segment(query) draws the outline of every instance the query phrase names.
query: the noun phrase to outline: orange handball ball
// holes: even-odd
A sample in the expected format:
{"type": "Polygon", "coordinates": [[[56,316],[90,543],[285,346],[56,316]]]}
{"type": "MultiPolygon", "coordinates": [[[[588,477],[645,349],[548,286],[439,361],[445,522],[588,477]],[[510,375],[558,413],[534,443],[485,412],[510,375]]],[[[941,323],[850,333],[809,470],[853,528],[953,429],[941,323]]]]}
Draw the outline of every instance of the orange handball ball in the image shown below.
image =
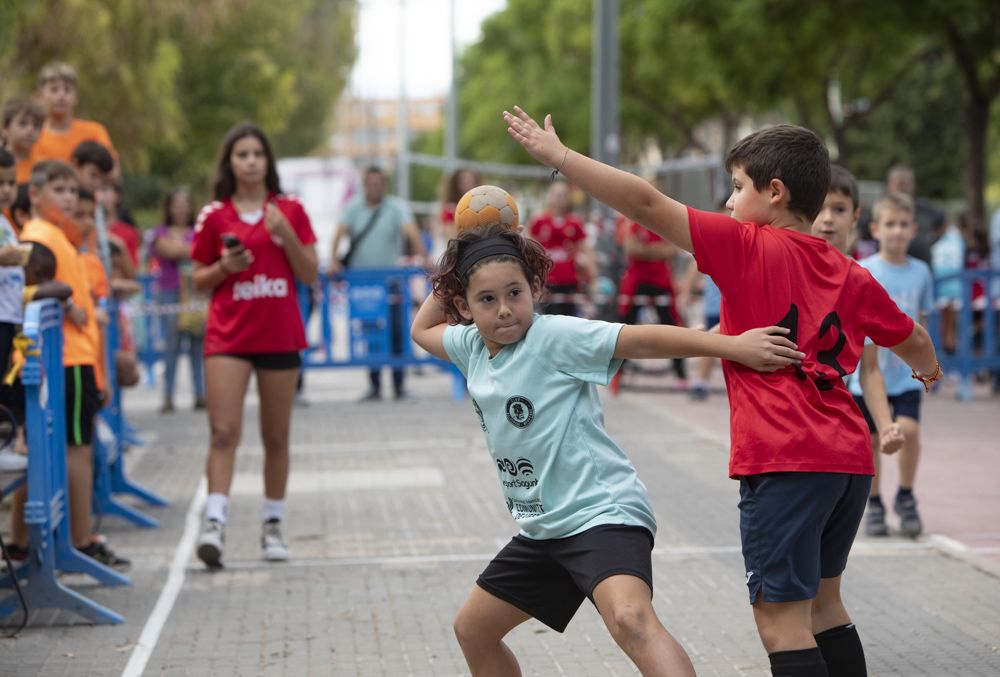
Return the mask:
{"type": "Polygon", "coordinates": [[[491,185],[480,185],[468,191],[458,202],[455,212],[455,221],[457,232],[461,233],[465,230],[500,224],[514,229],[519,223],[519,210],[511,195],[501,188],[491,185]]]}

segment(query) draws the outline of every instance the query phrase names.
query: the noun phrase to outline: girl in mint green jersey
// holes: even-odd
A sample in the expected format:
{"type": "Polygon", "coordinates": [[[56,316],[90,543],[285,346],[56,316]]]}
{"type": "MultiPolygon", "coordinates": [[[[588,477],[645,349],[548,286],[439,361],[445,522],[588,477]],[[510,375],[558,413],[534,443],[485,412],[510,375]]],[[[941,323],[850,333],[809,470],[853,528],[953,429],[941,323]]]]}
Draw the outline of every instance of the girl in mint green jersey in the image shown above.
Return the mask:
{"type": "Polygon", "coordinates": [[[532,617],[562,633],[585,597],[594,603],[615,640],[644,675],[695,675],[686,652],[660,623],[652,606],[651,553],[656,524],[646,490],[630,461],[606,432],[596,385],[607,385],[624,359],[706,356],[725,358],[761,371],[775,371],[803,358],[779,326],[756,329],[734,337],[663,325],[630,326],[534,312],[552,263],[538,243],[500,226],[464,232],[450,242],[433,277],[435,294],[426,300],[414,320],[411,333],[416,343],[439,358],[455,363],[468,379],[468,391],[494,461],[507,505],[520,530],[485,569],[454,621],[457,638],[473,674],[520,675],[516,658],[502,640],[510,630],[532,617]]]}

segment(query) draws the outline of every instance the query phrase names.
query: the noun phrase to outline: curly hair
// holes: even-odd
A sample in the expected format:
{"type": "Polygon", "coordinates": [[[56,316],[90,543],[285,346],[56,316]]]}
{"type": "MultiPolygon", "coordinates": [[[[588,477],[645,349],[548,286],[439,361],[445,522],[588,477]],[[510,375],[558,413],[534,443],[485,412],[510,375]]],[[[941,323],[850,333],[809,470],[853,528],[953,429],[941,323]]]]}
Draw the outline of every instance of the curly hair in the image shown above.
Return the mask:
{"type": "Polygon", "coordinates": [[[494,225],[489,227],[467,230],[450,240],[431,277],[434,295],[450,322],[467,325],[473,323],[459,313],[454,303],[456,297],[465,295],[470,277],[484,264],[494,262],[511,262],[519,264],[530,284],[536,277],[543,288],[554,263],[540,244],[503,225],[494,225]],[[509,240],[521,252],[521,259],[504,254],[487,257],[474,264],[463,277],[455,270],[466,249],[474,243],[489,238],[497,237],[509,240]]]}

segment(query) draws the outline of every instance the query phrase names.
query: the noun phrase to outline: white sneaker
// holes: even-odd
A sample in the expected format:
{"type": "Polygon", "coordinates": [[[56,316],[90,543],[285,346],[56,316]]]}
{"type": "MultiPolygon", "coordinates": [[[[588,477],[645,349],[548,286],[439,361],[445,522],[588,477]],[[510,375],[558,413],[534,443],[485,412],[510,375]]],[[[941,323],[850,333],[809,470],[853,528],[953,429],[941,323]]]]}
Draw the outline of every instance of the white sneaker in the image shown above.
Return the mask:
{"type": "Polygon", "coordinates": [[[28,462],[27,455],[19,454],[8,448],[0,449],[0,472],[21,472],[27,469],[28,462]]]}
{"type": "Polygon", "coordinates": [[[261,546],[263,551],[264,558],[269,561],[286,561],[289,557],[288,547],[281,533],[281,521],[273,519],[267,521],[262,524],[261,546]]]}
{"type": "Polygon", "coordinates": [[[206,520],[203,529],[202,533],[197,542],[197,556],[210,568],[218,568],[223,566],[222,561],[224,551],[225,531],[225,525],[215,520],[206,520]]]}

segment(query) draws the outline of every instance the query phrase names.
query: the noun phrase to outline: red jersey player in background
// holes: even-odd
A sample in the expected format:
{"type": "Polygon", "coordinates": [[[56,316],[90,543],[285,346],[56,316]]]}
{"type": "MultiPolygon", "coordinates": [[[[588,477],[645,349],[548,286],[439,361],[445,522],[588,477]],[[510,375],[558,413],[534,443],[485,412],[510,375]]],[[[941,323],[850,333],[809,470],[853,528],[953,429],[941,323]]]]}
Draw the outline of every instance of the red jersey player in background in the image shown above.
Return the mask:
{"type": "Polygon", "coordinates": [[[307,346],[296,294],[295,279],[311,284],[316,279],[318,263],[314,245],[316,239],[306,212],[295,198],[282,195],[271,145],[261,128],[246,121],[233,127],[223,140],[214,183],[214,201],[203,209],[196,224],[192,253],[194,285],[201,291],[212,292],[204,337],[206,397],[211,436],[207,465],[208,494],[204,527],[198,542],[197,555],[211,568],[223,564],[224,532],[247,387],[252,374],[256,375],[260,401],[261,436],[265,452],[263,471],[265,492],[261,543],[265,559],[281,561],[289,556],[281,530],[289,465],[289,431],[293,400],[301,362],[300,351],[307,346]]]}
{"type": "MultiPolygon", "coordinates": [[[[547,196],[547,211],[530,221],[529,232],[531,237],[539,242],[553,261],[553,267],[546,284],[551,299],[546,307],[546,314],[579,315],[579,308],[574,297],[582,289],[580,269],[584,268],[588,273],[594,273],[595,258],[587,242],[583,221],[571,211],[571,193],[569,184],[564,181],[554,181],[550,187],[547,196]]],[[[594,278],[595,274],[590,274],[590,279],[594,278]]]]}
{"type": "Polygon", "coordinates": [[[769,654],[772,675],[803,677],[862,675],[867,672],[861,641],[840,597],[841,577],[867,501],[874,466],[866,426],[842,379],[857,367],[866,336],[900,356],[926,386],[941,376],[929,334],[902,312],[868,272],[822,240],[808,234],[830,186],[830,159],[824,144],[812,131],[783,124],[750,135],[736,144],[727,157],[726,168],[732,172],[733,192],[727,204],[732,217],[692,209],[662,194],[641,179],[575,153],[561,143],[548,115],[542,128],[519,107],[503,114],[509,133],[539,161],[557,169],[590,194],[695,255],[700,270],[714,278],[723,295],[721,331],[730,335],[764,323],[785,326],[806,357],[800,366],[760,375],[727,361],[723,362],[731,406],[730,476],[740,480],[740,524],[748,590],[760,638],[769,654]]]}
{"type": "MultiPolygon", "coordinates": [[[[653,308],[657,314],[660,324],[684,326],[677,305],[677,297],[674,290],[670,260],[677,254],[678,248],[655,233],[624,217],[619,217],[618,221],[624,234],[623,247],[628,260],[619,287],[619,317],[624,324],[635,324],[643,307],[653,308]]],[[[673,358],[672,364],[679,386],[683,389],[687,387],[685,363],[683,358],[673,358]]],[[[611,390],[617,393],[624,368],[624,363],[611,382],[611,390]]]]}

